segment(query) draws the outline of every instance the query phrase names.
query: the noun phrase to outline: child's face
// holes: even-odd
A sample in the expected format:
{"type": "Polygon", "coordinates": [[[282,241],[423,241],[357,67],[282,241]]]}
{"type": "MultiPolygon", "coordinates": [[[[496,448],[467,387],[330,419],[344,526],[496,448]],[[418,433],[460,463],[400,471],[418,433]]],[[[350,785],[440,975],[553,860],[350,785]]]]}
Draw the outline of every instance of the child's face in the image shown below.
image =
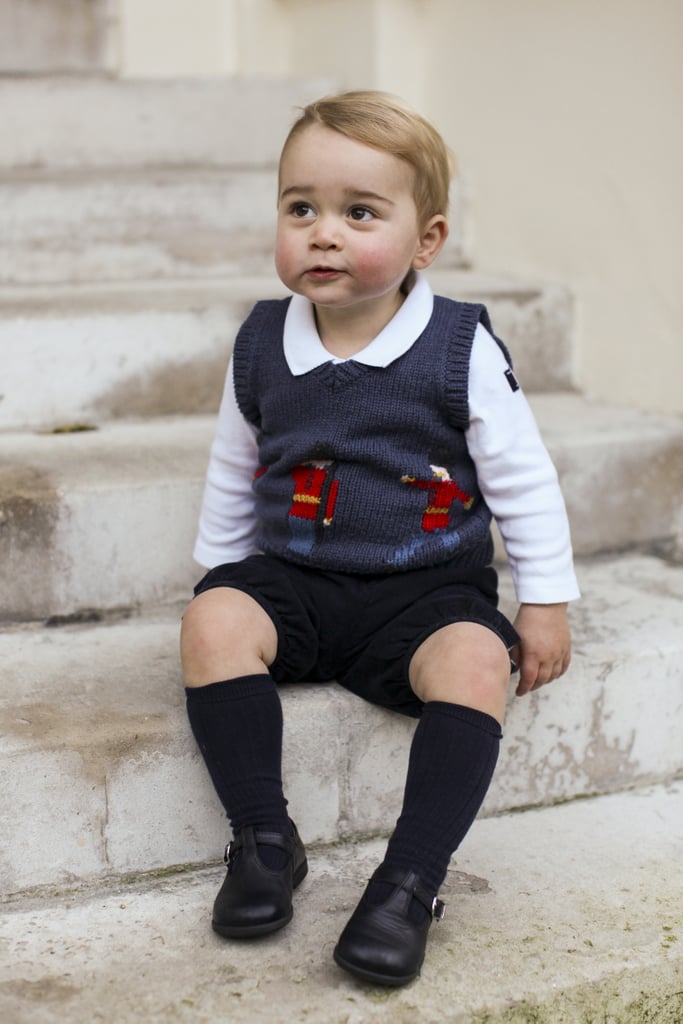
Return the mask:
{"type": "Polygon", "coordinates": [[[276,269],[288,289],[306,297],[319,307],[339,310],[360,305],[373,316],[386,307],[388,320],[396,311],[401,285],[411,268],[426,266],[433,258],[424,259],[423,233],[413,195],[413,169],[404,160],[356,141],[322,125],[310,125],[290,141],[281,163],[276,250],[276,269]]]}

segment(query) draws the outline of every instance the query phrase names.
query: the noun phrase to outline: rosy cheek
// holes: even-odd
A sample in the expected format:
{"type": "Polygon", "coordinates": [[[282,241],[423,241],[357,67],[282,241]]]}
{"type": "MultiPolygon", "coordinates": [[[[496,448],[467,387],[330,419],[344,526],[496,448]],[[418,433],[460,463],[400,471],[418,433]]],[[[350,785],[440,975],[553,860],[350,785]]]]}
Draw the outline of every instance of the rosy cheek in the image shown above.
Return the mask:
{"type": "Polygon", "coordinates": [[[367,248],[354,259],[355,268],[369,284],[376,280],[382,278],[386,275],[388,266],[391,262],[391,255],[384,247],[380,248],[367,248]]]}
{"type": "Polygon", "coordinates": [[[276,269],[279,275],[286,275],[292,273],[295,249],[290,240],[287,236],[278,236],[276,239],[275,252],[275,263],[276,269]]]}

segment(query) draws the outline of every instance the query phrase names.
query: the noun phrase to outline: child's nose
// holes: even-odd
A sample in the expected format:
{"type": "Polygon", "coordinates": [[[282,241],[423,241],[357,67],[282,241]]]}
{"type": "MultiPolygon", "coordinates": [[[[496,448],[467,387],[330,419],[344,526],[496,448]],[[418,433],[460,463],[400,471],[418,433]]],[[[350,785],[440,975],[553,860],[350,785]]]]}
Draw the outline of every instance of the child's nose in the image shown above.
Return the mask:
{"type": "Polygon", "coordinates": [[[337,249],[341,247],[341,236],[336,219],[329,217],[322,217],[318,216],[311,237],[311,243],[314,247],[322,249],[337,249]]]}

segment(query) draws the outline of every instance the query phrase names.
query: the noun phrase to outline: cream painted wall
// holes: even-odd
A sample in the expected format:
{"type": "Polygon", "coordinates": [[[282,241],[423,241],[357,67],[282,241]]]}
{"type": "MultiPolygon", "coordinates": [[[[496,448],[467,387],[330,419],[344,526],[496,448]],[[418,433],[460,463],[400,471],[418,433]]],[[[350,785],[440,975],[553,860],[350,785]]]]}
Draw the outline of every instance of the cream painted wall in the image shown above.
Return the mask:
{"type": "Polygon", "coordinates": [[[124,76],[135,77],[203,76],[233,73],[237,58],[237,32],[233,5],[222,0],[119,0],[119,19],[121,71],[124,76]]]}
{"type": "Polygon", "coordinates": [[[292,29],[291,68],[333,77],[341,88],[380,88],[403,96],[417,106],[422,104],[430,23],[425,16],[430,6],[429,0],[280,0],[288,10],[292,29]]]}
{"type": "Polygon", "coordinates": [[[423,62],[428,38],[424,16],[426,0],[110,0],[115,10],[118,6],[120,73],[125,77],[212,76],[229,75],[276,76],[280,75],[334,77],[341,87],[380,87],[418,98],[423,86],[423,62]]]}
{"type": "Polygon", "coordinates": [[[288,75],[290,68],[290,23],[286,4],[278,0],[118,0],[120,70],[123,77],[209,77],[225,75],[288,75]]]}
{"type": "Polygon", "coordinates": [[[457,154],[470,198],[478,267],[569,285],[578,298],[583,388],[591,395],[639,407],[683,415],[683,289],[681,285],[683,222],[683,141],[680,124],[683,101],[683,3],[676,0],[494,0],[120,0],[122,68],[128,74],[325,75],[345,87],[377,87],[396,92],[434,119],[457,154]]]}
{"type": "Polygon", "coordinates": [[[432,25],[426,106],[456,149],[472,192],[477,264],[481,266],[566,283],[577,294],[580,310],[582,383],[589,394],[638,407],[683,414],[683,136],[680,129],[683,106],[683,4],[678,0],[621,0],[549,2],[545,0],[438,0],[430,4],[432,25]]]}

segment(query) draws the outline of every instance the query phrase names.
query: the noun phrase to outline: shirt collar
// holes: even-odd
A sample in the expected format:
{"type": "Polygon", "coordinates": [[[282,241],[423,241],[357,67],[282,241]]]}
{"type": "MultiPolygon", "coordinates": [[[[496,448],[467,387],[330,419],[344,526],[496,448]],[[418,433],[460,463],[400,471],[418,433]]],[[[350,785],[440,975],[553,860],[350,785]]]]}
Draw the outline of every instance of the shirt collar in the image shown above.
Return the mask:
{"type": "MultiPolygon", "coordinates": [[[[352,357],[354,361],[370,366],[385,367],[405,353],[425,329],[431,317],[433,309],[433,293],[425,277],[416,271],[413,284],[402,305],[392,319],[366,347],[352,357]]],[[[325,363],[346,361],[332,355],[322,344],[316,328],[313,304],[302,296],[293,295],[286,314],[283,336],[284,355],[291,373],[296,376],[304,374],[325,363]]]]}

